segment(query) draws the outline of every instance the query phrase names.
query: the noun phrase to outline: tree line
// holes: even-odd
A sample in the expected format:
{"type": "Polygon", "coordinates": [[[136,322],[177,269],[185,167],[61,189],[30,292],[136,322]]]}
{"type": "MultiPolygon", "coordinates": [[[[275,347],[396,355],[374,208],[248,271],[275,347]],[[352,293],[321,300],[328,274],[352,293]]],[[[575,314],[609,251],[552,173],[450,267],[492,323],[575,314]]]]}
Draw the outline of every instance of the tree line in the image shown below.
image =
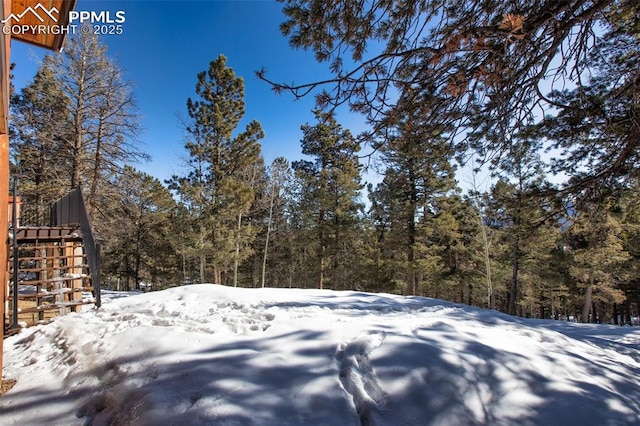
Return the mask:
{"type": "MultiPolygon", "coordinates": [[[[248,287],[293,287],[386,292],[434,297],[530,317],[629,322],[639,313],[638,178],[625,165],[636,153],[624,153],[634,126],[626,117],[638,108],[631,86],[611,100],[611,87],[603,75],[616,63],[620,80],[638,70],[628,64],[637,60],[627,38],[637,32],[630,17],[618,17],[612,21],[607,54],[588,58],[595,72],[586,97],[584,88],[550,93],[558,111],[539,120],[513,118],[513,103],[471,104],[462,74],[451,74],[443,81],[420,81],[414,74],[423,60],[425,77],[434,58],[418,57],[407,69],[392,70],[413,84],[396,84],[398,96],[392,107],[381,97],[378,104],[363,102],[355,81],[336,79],[338,85],[352,84],[352,109],[369,114],[372,131],[356,136],[339,123],[331,107],[344,101],[325,91],[312,122],[302,124],[301,147],[306,159],[292,162],[280,157],[267,164],[261,154],[262,129],[257,119],[238,129],[244,114],[244,84],[221,54],[195,79],[195,95],[187,99],[185,127],[187,160],[183,172],[163,182],[134,168],[147,157],[136,142],[139,120],[131,87],[96,36],[70,37],[62,55],[45,57],[32,83],[15,94],[12,103],[12,164],[25,205],[24,218],[37,225],[44,222],[49,204],[77,185],[83,188],[103,251],[103,279],[110,287],[129,290],[150,282],[157,288],[202,282],[248,287]],[[493,177],[491,187],[461,190],[455,171],[470,149],[493,177]],[[360,157],[363,142],[375,148],[379,183],[364,183],[360,157]],[[558,187],[547,180],[553,170],[571,176],[566,187],[558,187]],[[549,162],[540,158],[545,146],[565,152],[549,162]],[[438,108],[446,100],[474,111],[438,108]]],[[[512,44],[518,42],[528,20],[496,11],[495,25],[512,44]]],[[[486,76],[477,75],[489,93],[516,83],[515,76],[494,77],[489,71],[498,73],[499,58],[484,57],[486,76]]],[[[453,60],[462,43],[489,43],[489,35],[464,40],[451,33],[439,60],[453,60]]],[[[328,35],[300,33],[292,42],[303,47],[322,46],[309,40],[328,35]]],[[[378,65],[378,84],[398,83],[378,65]]],[[[362,47],[353,40],[354,61],[362,60],[362,47]]],[[[417,19],[414,11],[406,10],[395,19],[417,19]]],[[[283,23],[285,35],[301,22],[283,23]]],[[[290,7],[284,11],[291,17],[306,17],[290,7]]],[[[447,65],[460,72],[470,65],[447,65]]],[[[386,35],[390,41],[402,39],[395,33],[386,35]]]]}

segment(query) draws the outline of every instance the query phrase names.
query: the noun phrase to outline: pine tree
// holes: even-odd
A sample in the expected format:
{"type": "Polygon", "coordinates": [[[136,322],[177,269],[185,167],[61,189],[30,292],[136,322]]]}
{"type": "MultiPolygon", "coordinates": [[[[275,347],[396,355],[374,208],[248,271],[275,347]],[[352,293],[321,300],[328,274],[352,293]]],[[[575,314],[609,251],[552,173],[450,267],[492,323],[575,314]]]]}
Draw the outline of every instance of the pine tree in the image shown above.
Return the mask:
{"type": "Polygon", "coordinates": [[[539,229],[555,216],[553,203],[540,195],[544,192],[551,193],[550,186],[546,183],[543,166],[539,154],[543,142],[526,128],[512,135],[507,135],[503,132],[485,137],[504,139],[503,143],[509,146],[508,154],[494,159],[491,167],[495,176],[499,176],[500,180],[495,185],[492,192],[492,201],[495,205],[494,209],[503,215],[504,227],[510,231],[504,235],[510,246],[511,276],[509,290],[509,298],[507,312],[512,315],[516,315],[519,301],[522,295],[520,282],[521,264],[528,251],[526,247],[534,239],[539,229]]]}
{"type": "Polygon", "coordinates": [[[281,274],[284,278],[284,287],[300,287],[305,288],[317,286],[317,274],[316,270],[317,260],[315,256],[316,250],[316,236],[314,219],[315,219],[310,201],[313,201],[311,197],[305,197],[305,182],[294,173],[286,187],[283,195],[285,199],[282,214],[282,238],[274,241],[277,245],[273,250],[278,262],[282,264],[281,274]]]}
{"type": "Polygon", "coordinates": [[[597,316],[593,309],[595,299],[609,304],[622,302],[624,298],[622,293],[617,287],[617,282],[624,274],[624,269],[629,258],[629,254],[625,251],[623,241],[621,237],[622,231],[618,209],[610,202],[604,203],[598,199],[597,203],[590,202],[581,203],[576,212],[576,218],[570,229],[568,236],[572,257],[570,264],[569,273],[583,292],[580,318],[582,322],[596,321],[597,316]]]}
{"type": "Polygon", "coordinates": [[[558,222],[543,225],[538,227],[532,237],[528,239],[525,247],[526,251],[520,259],[520,270],[518,286],[520,293],[519,303],[520,307],[520,315],[527,317],[546,318],[558,319],[562,315],[566,314],[565,302],[569,296],[569,288],[565,285],[563,271],[564,255],[560,246],[563,236],[558,222]]]}
{"type": "Polygon", "coordinates": [[[500,296],[506,299],[496,307],[513,315],[522,315],[524,307],[521,303],[523,296],[523,288],[527,282],[532,283],[541,277],[534,278],[538,273],[543,274],[547,267],[542,259],[547,258],[556,245],[559,238],[560,224],[556,213],[553,208],[531,194],[530,190],[518,183],[511,183],[504,178],[499,180],[492,186],[485,219],[495,230],[493,251],[499,261],[499,267],[509,271],[508,276],[506,294],[500,296]],[[531,259],[537,259],[541,264],[532,263],[531,259]]]}
{"type": "Polygon", "coordinates": [[[624,294],[624,301],[619,305],[615,303],[613,307],[614,311],[613,315],[615,324],[632,324],[632,311],[635,307],[636,312],[640,312],[640,265],[638,261],[640,258],[640,197],[637,196],[640,192],[640,185],[636,179],[621,196],[619,202],[621,216],[622,232],[620,236],[623,242],[624,250],[630,255],[624,267],[625,273],[620,275],[619,280],[618,287],[624,294]]]}
{"type": "Polygon", "coordinates": [[[358,143],[348,130],[344,130],[331,115],[316,111],[316,117],[318,122],[315,126],[303,125],[302,153],[314,157],[314,161],[296,161],[292,166],[301,185],[300,201],[301,207],[308,215],[308,224],[315,233],[313,240],[316,245],[316,282],[319,289],[325,288],[326,271],[330,270],[333,288],[345,283],[340,277],[340,270],[344,265],[344,257],[348,250],[344,245],[356,221],[361,205],[358,199],[362,188],[360,181],[360,167],[356,154],[360,149],[358,143]]]}
{"type": "Polygon", "coordinates": [[[188,141],[185,147],[189,155],[187,176],[173,176],[169,181],[171,189],[177,192],[193,216],[196,233],[193,243],[199,262],[199,277],[201,282],[206,281],[206,266],[210,262],[213,268],[213,281],[223,283],[223,271],[233,268],[234,283],[237,284],[237,266],[241,259],[239,246],[246,246],[253,237],[251,231],[243,235],[243,216],[248,212],[255,197],[254,188],[245,179],[251,172],[251,167],[260,160],[260,140],[264,134],[258,121],[251,121],[244,131],[234,136],[234,132],[244,114],[244,83],[242,77],[236,77],[234,71],[226,65],[226,58],[222,55],[210,62],[209,69],[198,74],[196,86],[196,98],[187,100],[187,109],[190,121],[186,127],[188,141]]]}
{"type": "Polygon", "coordinates": [[[171,219],[175,211],[175,202],[170,193],[157,179],[130,166],[125,166],[123,172],[113,183],[113,187],[118,188],[118,196],[111,199],[109,209],[111,213],[109,227],[112,231],[105,239],[103,270],[108,274],[111,281],[120,279],[124,280],[123,290],[139,289],[142,281],[159,284],[162,279],[175,278],[175,253],[170,243],[170,238],[174,231],[171,219]]]}
{"type": "Polygon", "coordinates": [[[426,243],[439,247],[438,253],[443,267],[435,273],[436,278],[432,280],[433,290],[443,298],[465,304],[486,307],[487,295],[483,279],[486,272],[482,248],[481,231],[476,212],[468,199],[463,199],[457,192],[447,196],[438,198],[432,208],[432,214],[426,217],[426,223],[428,231],[426,243]]]}
{"type": "Polygon", "coordinates": [[[374,260],[376,285],[382,291],[406,293],[408,287],[406,273],[407,268],[406,261],[407,256],[406,207],[401,189],[404,185],[404,179],[392,168],[387,168],[382,181],[374,187],[369,185],[369,198],[371,202],[370,215],[374,223],[376,236],[374,245],[377,249],[374,260]]]}
{"type": "Polygon", "coordinates": [[[438,197],[445,196],[455,188],[454,173],[455,168],[451,163],[453,152],[443,136],[445,129],[425,120],[425,111],[417,106],[413,90],[402,94],[394,123],[386,130],[387,136],[376,146],[380,151],[382,164],[387,167],[379,194],[389,198],[378,197],[379,203],[391,203],[392,207],[388,208],[391,220],[396,223],[390,232],[405,239],[399,246],[405,251],[405,273],[406,291],[414,295],[420,293],[419,284],[426,271],[427,257],[431,256],[433,261],[437,263],[437,259],[423,249],[419,254],[418,225],[421,219],[428,216],[438,197]]]}
{"type": "Polygon", "coordinates": [[[66,128],[59,125],[68,121],[68,99],[62,91],[59,83],[48,64],[51,60],[51,56],[46,56],[36,74],[33,82],[24,88],[12,98],[11,143],[14,164],[19,172],[19,192],[25,205],[22,212],[23,224],[40,225],[47,223],[50,205],[64,195],[66,185],[63,179],[65,175],[66,152],[62,142],[66,128]]]}

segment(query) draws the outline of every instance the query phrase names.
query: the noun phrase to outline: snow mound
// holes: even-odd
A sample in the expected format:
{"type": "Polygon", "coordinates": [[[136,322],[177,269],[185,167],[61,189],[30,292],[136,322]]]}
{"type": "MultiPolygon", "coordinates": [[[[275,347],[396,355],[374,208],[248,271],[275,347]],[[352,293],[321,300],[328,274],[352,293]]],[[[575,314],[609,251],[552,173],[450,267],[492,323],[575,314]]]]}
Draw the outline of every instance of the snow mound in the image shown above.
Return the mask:
{"type": "Polygon", "coordinates": [[[465,425],[640,424],[640,330],[634,328],[526,320],[431,299],[380,294],[287,289],[241,289],[212,285],[194,285],[126,297],[121,293],[104,293],[102,308],[58,318],[50,324],[27,329],[5,340],[5,377],[18,379],[15,387],[0,399],[0,425],[27,424],[103,425],[107,424],[254,425],[465,425]]]}

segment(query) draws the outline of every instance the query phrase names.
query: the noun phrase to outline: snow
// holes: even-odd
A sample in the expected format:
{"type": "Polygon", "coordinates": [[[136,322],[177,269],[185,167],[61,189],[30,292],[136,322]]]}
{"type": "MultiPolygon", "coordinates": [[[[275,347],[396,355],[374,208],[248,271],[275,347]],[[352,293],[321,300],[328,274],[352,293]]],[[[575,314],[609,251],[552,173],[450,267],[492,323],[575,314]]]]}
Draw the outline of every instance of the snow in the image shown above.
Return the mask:
{"type": "Polygon", "coordinates": [[[514,425],[640,425],[640,330],[636,328],[522,319],[427,298],[353,292],[288,289],[242,289],[206,284],[184,286],[151,293],[104,293],[102,308],[57,318],[53,323],[30,328],[5,340],[5,378],[17,378],[17,385],[0,399],[0,424],[103,425],[107,424],[164,425],[514,425]]]}

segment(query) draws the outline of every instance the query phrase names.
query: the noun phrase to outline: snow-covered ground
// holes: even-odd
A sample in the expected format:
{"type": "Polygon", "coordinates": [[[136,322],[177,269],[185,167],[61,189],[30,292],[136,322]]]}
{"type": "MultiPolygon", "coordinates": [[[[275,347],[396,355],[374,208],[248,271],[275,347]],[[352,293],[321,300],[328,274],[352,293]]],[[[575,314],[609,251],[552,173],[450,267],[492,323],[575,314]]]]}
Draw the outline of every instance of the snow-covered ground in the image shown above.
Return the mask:
{"type": "Polygon", "coordinates": [[[14,388],[0,398],[0,425],[35,425],[208,425],[611,425],[640,424],[640,330],[636,328],[527,320],[425,298],[351,292],[284,289],[238,289],[213,285],[193,285],[127,297],[117,293],[105,294],[103,308],[58,318],[50,324],[27,329],[5,341],[5,377],[18,379],[14,388]]]}

